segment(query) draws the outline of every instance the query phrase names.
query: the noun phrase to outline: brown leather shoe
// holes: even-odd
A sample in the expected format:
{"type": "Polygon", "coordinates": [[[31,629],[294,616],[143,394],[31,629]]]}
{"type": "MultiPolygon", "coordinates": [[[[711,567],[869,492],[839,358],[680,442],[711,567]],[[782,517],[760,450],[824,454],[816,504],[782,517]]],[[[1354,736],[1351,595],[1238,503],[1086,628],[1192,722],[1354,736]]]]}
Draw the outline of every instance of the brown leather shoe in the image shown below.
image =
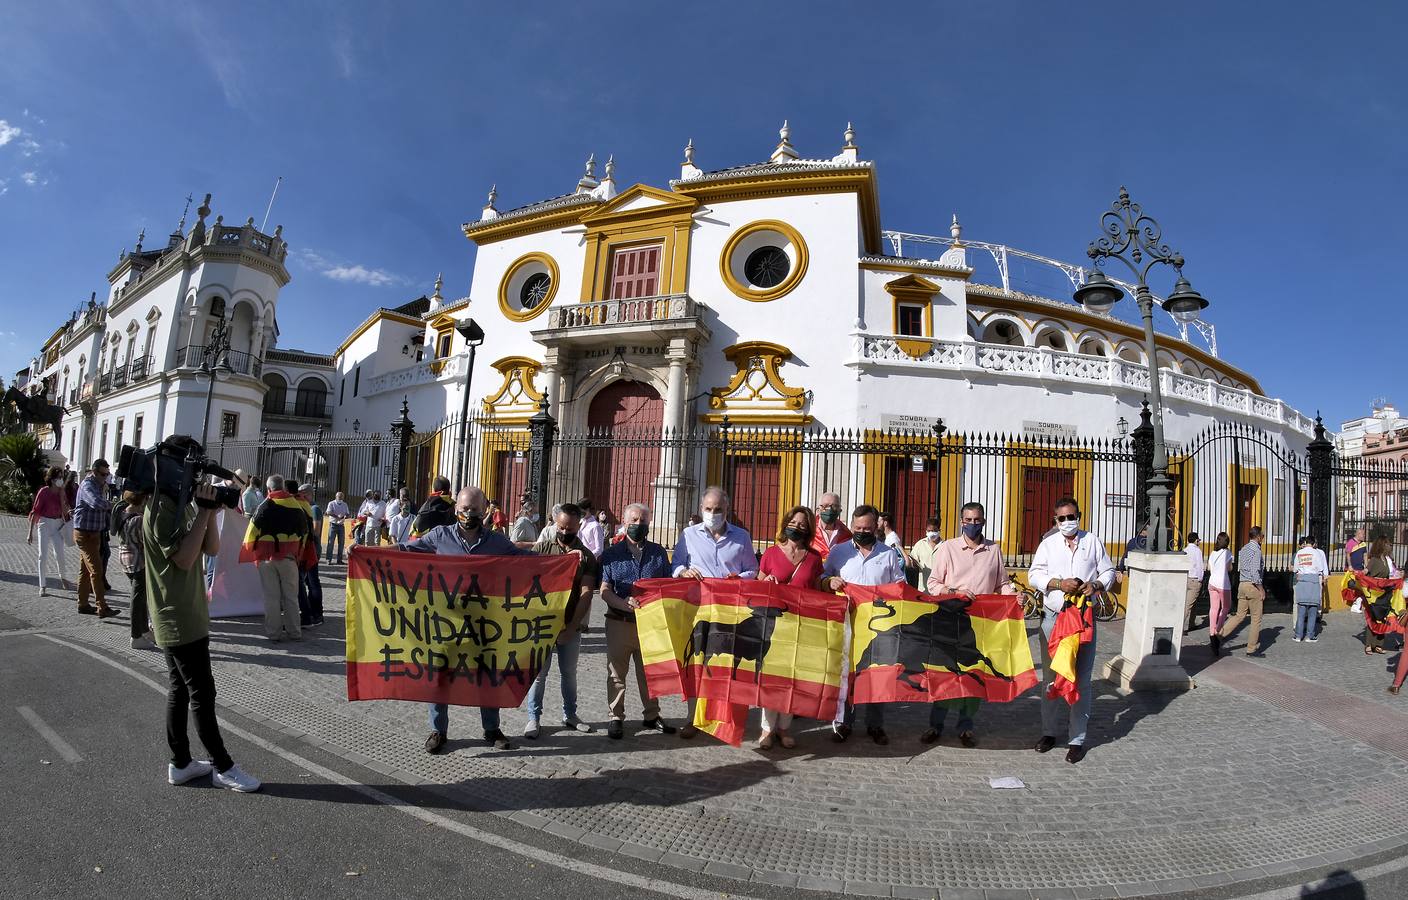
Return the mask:
{"type": "Polygon", "coordinates": [[[83,604],[78,607],[78,613],[82,615],[95,615],[97,611],[91,605],[83,604]]]}
{"type": "Polygon", "coordinates": [[[101,619],[119,616],[118,611],[110,607],[103,606],[98,608],[96,611],[97,618],[101,619]]]}

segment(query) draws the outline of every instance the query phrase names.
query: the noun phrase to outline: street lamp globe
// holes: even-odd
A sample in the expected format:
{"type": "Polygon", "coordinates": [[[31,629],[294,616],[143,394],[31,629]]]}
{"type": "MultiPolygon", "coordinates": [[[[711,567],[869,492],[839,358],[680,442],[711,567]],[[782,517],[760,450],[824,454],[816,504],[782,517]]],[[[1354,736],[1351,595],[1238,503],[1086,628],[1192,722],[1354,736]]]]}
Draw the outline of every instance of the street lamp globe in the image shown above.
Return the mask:
{"type": "Polygon", "coordinates": [[[1180,324],[1187,325],[1198,319],[1203,309],[1210,303],[1194,290],[1188,280],[1180,275],[1173,292],[1162,302],[1162,307],[1180,324]]]}
{"type": "Polygon", "coordinates": [[[1099,314],[1107,314],[1123,296],[1123,291],[1101,271],[1096,268],[1086,279],[1085,283],[1075,290],[1072,298],[1087,310],[1099,314]]]}

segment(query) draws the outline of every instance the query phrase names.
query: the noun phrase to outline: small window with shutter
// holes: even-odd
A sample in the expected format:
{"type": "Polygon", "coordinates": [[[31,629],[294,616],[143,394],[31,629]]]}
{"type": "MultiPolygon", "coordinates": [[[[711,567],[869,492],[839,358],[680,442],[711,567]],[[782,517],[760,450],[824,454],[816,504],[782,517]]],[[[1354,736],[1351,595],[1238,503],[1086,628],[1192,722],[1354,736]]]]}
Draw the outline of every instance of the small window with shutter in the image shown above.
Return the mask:
{"type": "Polygon", "coordinates": [[[659,295],[659,269],[663,246],[658,244],[645,247],[622,248],[614,251],[612,257],[610,299],[627,299],[659,295]]]}

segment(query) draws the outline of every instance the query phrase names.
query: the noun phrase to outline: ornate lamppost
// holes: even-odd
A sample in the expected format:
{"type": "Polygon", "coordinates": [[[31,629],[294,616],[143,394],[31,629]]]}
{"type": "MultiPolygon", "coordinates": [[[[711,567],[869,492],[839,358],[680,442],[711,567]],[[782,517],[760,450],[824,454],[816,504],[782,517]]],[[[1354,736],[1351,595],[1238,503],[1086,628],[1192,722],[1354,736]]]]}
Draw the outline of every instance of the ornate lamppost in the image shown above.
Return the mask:
{"type": "Polygon", "coordinates": [[[233,371],[229,359],[229,335],[225,320],[218,318],[208,343],[202,350],[202,363],[196,374],[197,381],[208,382],[204,411],[201,444],[203,448],[207,446],[209,422],[215,384],[218,379],[227,378],[233,371]]]}
{"type": "Polygon", "coordinates": [[[1153,465],[1148,482],[1148,550],[1156,553],[1170,551],[1169,517],[1170,484],[1153,320],[1154,296],[1147,284],[1147,275],[1155,265],[1171,265],[1178,275],[1173,290],[1160,304],[1179,324],[1188,324],[1198,319],[1208,301],[1195,291],[1182,273],[1184,258],[1163,242],[1161,228],[1155,220],[1143,213],[1139,204],[1132,202],[1126,189],[1121,187],[1117,201],[1101,217],[1101,236],[1090,244],[1087,253],[1097,267],[1074,293],[1074,299],[1089,311],[1102,314],[1108,313],[1123,295],[1122,289],[1099,268],[1106,260],[1115,259],[1124,264],[1134,276],[1135,298],[1142,314],[1154,434],[1153,465]]]}

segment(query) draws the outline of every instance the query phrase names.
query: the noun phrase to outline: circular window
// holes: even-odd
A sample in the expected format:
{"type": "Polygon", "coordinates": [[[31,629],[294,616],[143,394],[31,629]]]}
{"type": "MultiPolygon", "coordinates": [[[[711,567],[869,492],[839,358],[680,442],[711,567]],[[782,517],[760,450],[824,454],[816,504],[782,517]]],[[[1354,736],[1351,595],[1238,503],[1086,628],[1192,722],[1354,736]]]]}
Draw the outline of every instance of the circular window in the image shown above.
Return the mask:
{"type": "Polygon", "coordinates": [[[559,283],[559,275],[556,263],[550,256],[542,253],[529,253],[514,261],[509,267],[500,283],[498,300],[501,310],[505,317],[514,321],[528,321],[543,313],[551,304],[559,283]]]}
{"type": "Polygon", "coordinates": [[[751,252],[744,264],[744,273],[749,284],[757,288],[772,288],[781,283],[790,271],[791,264],[786,254],[779,246],[763,246],[751,252]]]}
{"type": "Polygon", "coordinates": [[[725,244],[720,260],[721,277],[732,292],[745,299],[759,302],[772,300],[784,296],[796,287],[805,275],[808,259],[807,247],[799,232],[786,223],[775,220],[760,220],[744,226],[736,231],[725,244]]]}

